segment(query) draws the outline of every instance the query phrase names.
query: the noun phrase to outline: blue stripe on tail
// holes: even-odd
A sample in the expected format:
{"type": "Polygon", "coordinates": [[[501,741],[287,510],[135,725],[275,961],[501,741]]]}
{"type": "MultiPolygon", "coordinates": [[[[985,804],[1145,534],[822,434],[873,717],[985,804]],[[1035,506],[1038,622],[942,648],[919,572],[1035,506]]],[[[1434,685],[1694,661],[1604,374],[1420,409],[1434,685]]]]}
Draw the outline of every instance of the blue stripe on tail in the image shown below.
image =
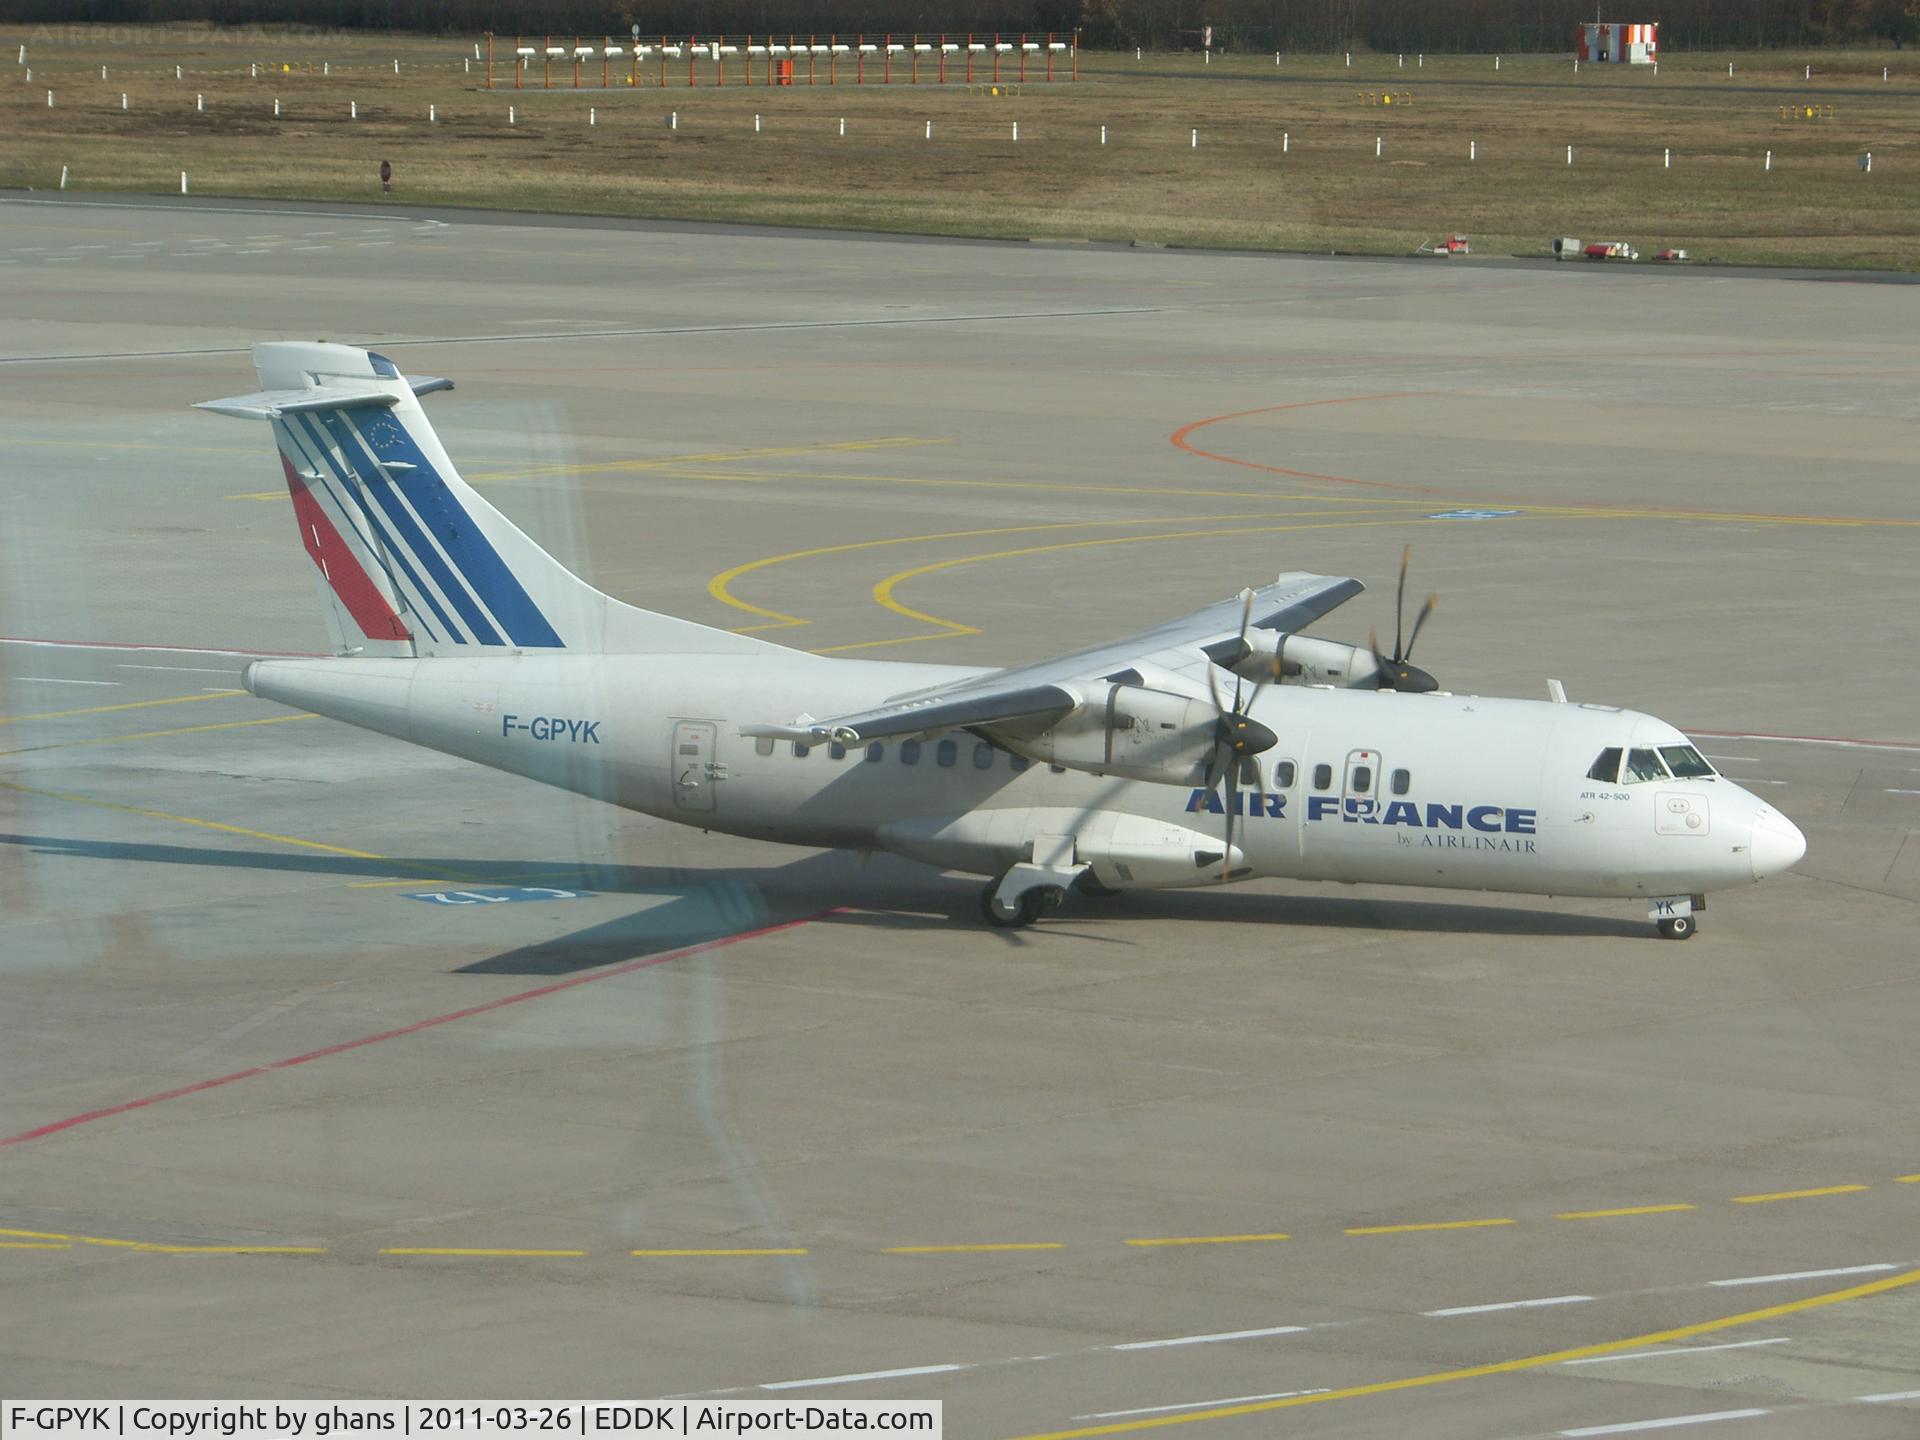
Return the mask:
{"type": "Polygon", "coordinates": [[[373,509],[365,504],[364,495],[351,476],[346,473],[316,429],[310,415],[303,414],[292,417],[299,421],[315,451],[335,475],[343,491],[355,499],[387,554],[399,567],[413,588],[427,604],[455,642],[469,643],[407,560],[406,553],[382,527],[373,509]]]}
{"type": "Polygon", "coordinates": [[[457,578],[397,496],[385,477],[379,472],[338,410],[320,413],[320,423],[338,447],[342,459],[351,471],[360,472],[364,466],[363,493],[370,494],[389,520],[401,544],[409,549],[462,617],[479,645],[500,645],[504,642],[465,585],[457,578]],[[357,464],[354,452],[359,451],[361,458],[357,464]]]}
{"type": "MultiPolygon", "coordinates": [[[[431,533],[517,647],[564,648],[564,644],[539,608],[397,418],[385,410],[365,417],[357,434],[375,458],[414,467],[390,473],[431,533]]],[[[343,411],[332,415],[348,433],[356,433],[353,422],[343,411]]]]}

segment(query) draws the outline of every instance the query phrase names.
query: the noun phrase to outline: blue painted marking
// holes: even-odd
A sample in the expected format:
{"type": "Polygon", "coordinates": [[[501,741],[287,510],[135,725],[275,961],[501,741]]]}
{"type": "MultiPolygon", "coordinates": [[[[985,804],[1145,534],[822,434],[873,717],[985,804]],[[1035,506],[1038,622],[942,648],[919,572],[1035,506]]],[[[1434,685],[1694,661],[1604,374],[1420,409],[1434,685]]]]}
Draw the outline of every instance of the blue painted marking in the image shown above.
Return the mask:
{"type": "MultiPolygon", "coordinates": [[[[394,472],[397,484],[492,614],[507,631],[513,643],[521,647],[565,648],[561,639],[473,519],[466,513],[443,478],[439,476],[400,421],[391,412],[381,411],[358,428],[358,435],[376,458],[414,466],[413,470],[394,472]]],[[[342,411],[340,416],[350,430],[355,428],[342,411]]]]}
{"type": "Polygon", "coordinates": [[[568,900],[594,897],[594,892],[553,887],[529,886],[525,887],[487,887],[464,890],[423,892],[407,894],[404,898],[447,906],[481,906],[499,903],[506,903],[568,900]]]}
{"type": "Polygon", "coordinates": [[[1440,520],[1479,520],[1510,517],[1522,512],[1512,509],[1457,509],[1429,514],[1426,518],[1440,520]]]}
{"type": "MultiPolygon", "coordinates": [[[[407,560],[406,552],[380,523],[374,509],[366,503],[363,489],[342,466],[330,447],[320,434],[311,415],[301,413],[298,418],[316,452],[336,477],[342,490],[351,497],[378,538],[385,554],[397,564],[415,591],[439,619],[453,641],[463,644],[470,643],[407,560]]],[[[415,616],[419,614],[418,607],[411,607],[415,616]]]]}
{"type": "Polygon", "coordinates": [[[358,471],[352,451],[359,448],[366,471],[363,492],[370,494],[386,514],[398,536],[432,578],[465,621],[477,644],[498,645],[504,643],[464,584],[459,581],[376,468],[340,411],[324,412],[320,422],[337,445],[344,463],[358,471]]]}

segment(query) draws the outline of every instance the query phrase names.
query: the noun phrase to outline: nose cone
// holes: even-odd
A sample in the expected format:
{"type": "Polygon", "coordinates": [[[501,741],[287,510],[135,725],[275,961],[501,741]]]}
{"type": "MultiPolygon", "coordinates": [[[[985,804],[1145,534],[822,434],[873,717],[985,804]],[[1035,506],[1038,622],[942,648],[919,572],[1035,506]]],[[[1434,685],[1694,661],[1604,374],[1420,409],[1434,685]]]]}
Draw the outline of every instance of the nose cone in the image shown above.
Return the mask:
{"type": "Polygon", "coordinates": [[[1762,807],[1753,823],[1750,856],[1754,877],[1758,880],[1782,872],[1797,863],[1806,854],[1806,841],[1802,832],[1789,820],[1771,807],[1762,807]]]}

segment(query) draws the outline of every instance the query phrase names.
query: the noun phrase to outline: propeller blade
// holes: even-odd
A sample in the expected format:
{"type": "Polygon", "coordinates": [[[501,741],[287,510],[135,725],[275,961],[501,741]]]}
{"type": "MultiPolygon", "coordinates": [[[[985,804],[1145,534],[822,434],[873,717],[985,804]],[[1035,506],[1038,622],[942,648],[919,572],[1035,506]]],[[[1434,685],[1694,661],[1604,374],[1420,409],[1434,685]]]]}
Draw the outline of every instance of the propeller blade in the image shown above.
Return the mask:
{"type": "Polygon", "coordinates": [[[1236,756],[1229,759],[1226,775],[1224,843],[1221,879],[1224,884],[1230,876],[1234,841],[1236,812],[1239,802],[1238,778],[1239,762],[1236,756]]]}
{"type": "Polygon", "coordinates": [[[1406,653],[1402,659],[1410,661],[1413,648],[1425,622],[1437,606],[1438,597],[1435,593],[1429,595],[1418,614],[1409,639],[1406,653]]]}
{"type": "Polygon", "coordinates": [[[1376,665],[1375,687],[1382,689],[1392,688],[1393,663],[1381,652],[1377,642],[1377,633],[1370,629],[1368,648],[1376,665]]]}
{"type": "Polygon", "coordinates": [[[1410,544],[1403,547],[1403,554],[1400,566],[1396,594],[1396,626],[1393,658],[1396,663],[1404,658],[1401,646],[1401,633],[1405,587],[1410,561],[1410,544]]]}

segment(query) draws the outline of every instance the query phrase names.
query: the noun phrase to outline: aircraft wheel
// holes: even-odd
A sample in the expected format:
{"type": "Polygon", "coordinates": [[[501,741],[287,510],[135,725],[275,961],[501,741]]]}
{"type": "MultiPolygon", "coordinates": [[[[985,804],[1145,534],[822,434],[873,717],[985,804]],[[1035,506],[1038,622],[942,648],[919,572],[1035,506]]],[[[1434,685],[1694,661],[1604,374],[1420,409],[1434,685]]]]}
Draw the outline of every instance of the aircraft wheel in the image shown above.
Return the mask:
{"type": "Polygon", "coordinates": [[[1670,917],[1657,922],[1658,930],[1662,937],[1671,940],[1684,940],[1692,937],[1697,928],[1697,923],[1691,915],[1670,917]]]}
{"type": "Polygon", "coordinates": [[[1011,905],[1001,902],[996,895],[1001,881],[997,878],[988,883],[983,889],[980,902],[981,913],[988,924],[998,928],[1024,928],[1032,925],[1048,907],[1046,896],[1050,893],[1058,895],[1058,890],[1027,890],[1011,905]]]}

